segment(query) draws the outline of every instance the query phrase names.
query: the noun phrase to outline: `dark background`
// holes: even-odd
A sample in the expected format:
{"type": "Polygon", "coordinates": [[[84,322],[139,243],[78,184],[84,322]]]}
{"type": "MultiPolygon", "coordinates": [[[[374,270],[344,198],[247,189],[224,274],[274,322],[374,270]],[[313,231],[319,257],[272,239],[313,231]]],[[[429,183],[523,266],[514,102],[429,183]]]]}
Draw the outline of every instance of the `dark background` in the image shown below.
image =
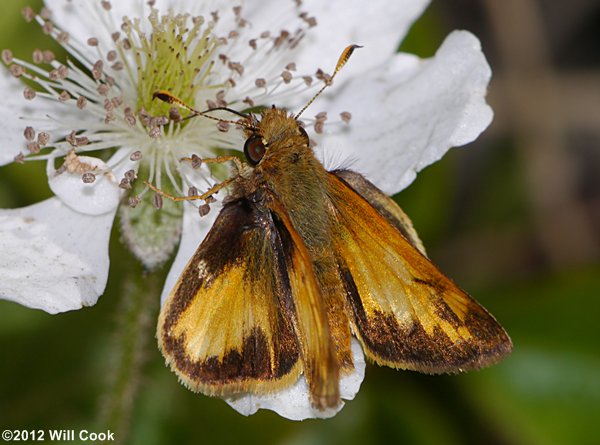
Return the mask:
{"type": "MultiPolygon", "coordinates": [[[[431,56],[451,29],[468,29],[478,36],[494,73],[488,98],[496,114],[493,124],[474,144],[451,151],[442,161],[426,169],[397,199],[410,216],[435,262],[489,309],[510,332],[516,348],[505,362],[488,370],[457,376],[427,376],[368,365],[361,391],[334,419],[290,422],[266,410],[246,419],[218,400],[191,393],[167,370],[155,344],[153,328],[159,306],[155,298],[144,298],[144,290],[160,286],[160,278],[144,276],[134,258],[120,245],[116,229],[111,247],[111,269],[107,291],[95,307],[54,316],[0,301],[0,429],[112,429],[123,443],[151,445],[169,443],[326,444],[404,443],[409,444],[490,444],[507,445],[600,444],[597,420],[600,412],[600,267],[600,2],[593,0],[554,1],[550,0],[438,0],[431,5],[400,48],[424,57],[431,56]],[[134,284],[125,278],[133,275],[140,278],[134,284]]],[[[42,162],[0,168],[0,207],[11,208],[30,204],[50,196],[42,162]]],[[[4,15],[0,16],[0,45],[29,60],[33,48],[52,46],[36,25],[21,21],[19,11],[28,1],[3,2],[4,15]]]]}

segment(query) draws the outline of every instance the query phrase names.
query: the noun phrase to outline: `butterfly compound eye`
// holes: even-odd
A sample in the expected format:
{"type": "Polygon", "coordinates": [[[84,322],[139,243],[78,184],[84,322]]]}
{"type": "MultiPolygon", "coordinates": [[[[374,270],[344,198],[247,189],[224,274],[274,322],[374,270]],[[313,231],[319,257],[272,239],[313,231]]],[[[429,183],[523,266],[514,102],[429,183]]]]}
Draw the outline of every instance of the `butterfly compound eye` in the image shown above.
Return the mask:
{"type": "Polygon", "coordinates": [[[260,135],[256,134],[249,137],[246,141],[244,147],[244,153],[248,161],[252,165],[258,164],[263,157],[266,151],[266,148],[262,138],[260,135]]]}

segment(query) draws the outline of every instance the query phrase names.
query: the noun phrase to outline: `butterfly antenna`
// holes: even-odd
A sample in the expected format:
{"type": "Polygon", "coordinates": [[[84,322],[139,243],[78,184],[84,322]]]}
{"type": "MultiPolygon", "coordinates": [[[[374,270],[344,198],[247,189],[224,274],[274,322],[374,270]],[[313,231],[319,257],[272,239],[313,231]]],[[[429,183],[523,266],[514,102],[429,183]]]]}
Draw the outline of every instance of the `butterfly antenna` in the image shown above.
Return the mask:
{"type": "Polygon", "coordinates": [[[298,119],[303,113],[315,100],[327,87],[331,85],[333,80],[337,74],[347,62],[355,49],[363,47],[359,45],[354,44],[346,47],[341,54],[339,58],[334,71],[331,77],[325,81],[325,84],[321,88],[309,101],[293,118],[298,119]]]}
{"type": "Polygon", "coordinates": [[[201,116],[219,122],[224,122],[236,125],[240,125],[251,130],[256,130],[253,126],[242,122],[223,119],[208,115],[208,112],[219,110],[224,110],[242,117],[246,119],[250,119],[250,116],[232,109],[225,107],[212,108],[201,112],[193,108],[177,97],[168,91],[164,90],[159,90],[153,93],[153,99],[158,99],[169,104],[171,104],[187,110],[191,112],[190,116],[186,116],[183,120],[189,119],[197,116],[201,116]]]}

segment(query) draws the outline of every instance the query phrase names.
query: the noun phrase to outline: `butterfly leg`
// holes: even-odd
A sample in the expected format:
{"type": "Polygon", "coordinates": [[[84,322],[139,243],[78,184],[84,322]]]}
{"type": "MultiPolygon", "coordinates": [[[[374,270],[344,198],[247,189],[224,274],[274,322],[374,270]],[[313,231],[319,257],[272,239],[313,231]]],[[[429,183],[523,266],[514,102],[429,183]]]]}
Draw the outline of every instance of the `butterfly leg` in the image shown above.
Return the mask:
{"type": "Polygon", "coordinates": [[[185,196],[175,196],[168,193],[158,188],[152,184],[147,181],[143,183],[156,193],[175,202],[198,200],[207,200],[214,194],[234,181],[237,177],[237,175],[216,184],[207,191],[199,195],[185,196]]]}
{"type": "Polygon", "coordinates": [[[212,158],[201,158],[195,154],[190,157],[184,157],[179,160],[185,162],[190,162],[195,169],[200,167],[202,163],[209,164],[216,164],[223,163],[231,161],[235,164],[238,174],[242,169],[242,163],[240,159],[236,156],[231,155],[219,156],[212,158]]]}
{"type": "Polygon", "coordinates": [[[183,196],[174,196],[160,189],[147,181],[144,181],[145,185],[158,194],[175,202],[199,200],[208,200],[211,196],[237,179],[243,166],[239,158],[232,155],[224,156],[220,156],[212,158],[206,158],[202,159],[195,155],[191,157],[185,157],[180,159],[180,161],[190,162],[194,168],[198,168],[203,163],[209,164],[211,163],[215,164],[233,161],[237,170],[237,174],[221,182],[214,185],[207,191],[199,195],[183,196]]]}

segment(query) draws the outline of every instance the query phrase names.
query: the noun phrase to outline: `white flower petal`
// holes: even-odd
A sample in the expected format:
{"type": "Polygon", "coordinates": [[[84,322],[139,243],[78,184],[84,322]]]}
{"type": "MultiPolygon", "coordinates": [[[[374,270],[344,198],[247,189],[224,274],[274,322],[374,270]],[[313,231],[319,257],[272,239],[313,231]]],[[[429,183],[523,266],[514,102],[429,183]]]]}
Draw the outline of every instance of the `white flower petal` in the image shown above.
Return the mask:
{"type": "Polygon", "coordinates": [[[84,45],[80,47],[89,60],[94,60],[98,58],[98,48],[86,45],[87,40],[92,37],[99,38],[99,48],[103,54],[114,47],[114,42],[109,38],[112,32],[119,31],[123,16],[145,18],[148,14],[148,9],[145,1],[139,0],[115,1],[111,2],[111,11],[103,10],[99,1],[79,0],[44,0],[45,5],[52,11],[52,20],[63,30],[68,32],[71,38],[84,45]]]}
{"type": "Polygon", "coordinates": [[[11,111],[4,113],[0,121],[0,166],[13,162],[15,156],[21,152],[26,150],[26,143],[23,133],[25,127],[24,123],[20,120],[20,114],[17,110],[21,109],[25,101],[22,94],[23,88],[23,84],[17,79],[12,76],[4,67],[0,67],[0,89],[3,93],[3,109],[11,111]]]}
{"type": "Polygon", "coordinates": [[[207,215],[200,217],[197,208],[188,203],[184,204],[182,235],[178,251],[170,270],[165,283],[161,297],[161,307],[172,290],[187,264],[212,226],[220,210],[220,200],[218,202],[211,204],[211,210],[207,215]]]}
{"type": "MultiPolygon", "coordinates": [[[[310,418],[327,418],[332,417],[344,407],[343,401],[337,408],[323,412],[316,410],[311,406],[309,399],[309,390],[305,379],[303,375],[294,385],[276,393],[265,395],[257,395],[249,394],[225,399],[228,404],[240,413],[247,416],[255,413],[260,409],[268,409],[274,411],[281,416],[293,420],[302,420],[310,418]]],[[[357,393],[364,378],[365,362],[363,351],[357,340],[352,339],[352,349],[355,371],[351,374],[342,378],[340,382],[340,390],[341,398],[345,400],[352,400],[357,393]]]]}
{"type": "MultiPolygon", "coordinates": [[[[352,66],[345,69],[352,72],[352,76],[358,76],[387,61],[396,50],[412,24],[421,14],[430,1],[426,0],[405,0],[401,1],[373,0],[366,2],[359,0],[303,0],[302,9],[308,11],[309,15],[316,15],[318,25],[310,30],[302,43],[303,51],[296,60],[298,66],[308,70],[314,69],[317,64],[327,72],[331,72],[339,54],[348,44],[358,44],[365,47],[353,56],[352,66]]],[[[342,80],[343,75],[337,79],[342,80]]]]}
{"type": "Polygon", "coordinates": [[[74,211],[55,197],[34,205],[18,209],[0,210],[0,269],[2,273],[0,284],[0,297],[33,308],[42,309],[52,314],[94,305],[105,287],[108,273],[109,260],[108,253],[108,241],[114,217],[114,212],[96,216],[85,215],[74,211]]]}
{"type": "Polygon", "coordinates": [[[486,91],[491,73],[477,38],[466,31],[456,31],[449,35],[434,57],[423,61],[411,56],[399,54],[387,64],[373,70],[368,75],[351,80],[342,94],[337,95],[329,106],[325,101],[325,109],[331,114],[349,110],[353,116],[349,126],[343,131],[321,137],[316,152],[328,164],[333,160],[345,159],[353,170],[363,174],[389,195],[396,193],[411,183],[419,170],[441,158],[450,147],[465,144],[473,140],[490,124],[493,114],[491,109],[485,102],[486,91]]]}
{"type": "Polygon", "coordinates": [[[67,156],[65,163],[67,169],[63,171],[53,169],[53,159],[48,163],[49,169],[48,174],[50,187],[54,194],[75,211],[90,215],[99,215],[109,212],[114,213],[120,201],[121,192],[116,179],[105,163],[97,158],[85,156],[67,156]],[[80,168],[95,174],[95,181],[86,184],[82,179],[82,171],[76,171],[80,168]]]}

